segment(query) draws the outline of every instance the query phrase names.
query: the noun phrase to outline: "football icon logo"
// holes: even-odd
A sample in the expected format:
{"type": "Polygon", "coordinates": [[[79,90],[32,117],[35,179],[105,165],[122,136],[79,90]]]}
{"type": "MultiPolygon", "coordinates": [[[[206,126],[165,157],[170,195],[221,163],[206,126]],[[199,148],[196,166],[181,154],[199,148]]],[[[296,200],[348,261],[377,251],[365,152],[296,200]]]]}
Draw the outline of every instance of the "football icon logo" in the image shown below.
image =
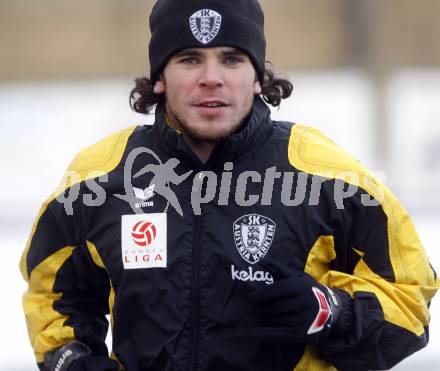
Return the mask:
{"type": "Polygon", "coordinates": [[[155,239],[156,235],[156,227],[151,222],[145,221],[139,221],[133,226],[131,234],[134,242],[139,246],[144,247],[149,245],[155,239]]]}

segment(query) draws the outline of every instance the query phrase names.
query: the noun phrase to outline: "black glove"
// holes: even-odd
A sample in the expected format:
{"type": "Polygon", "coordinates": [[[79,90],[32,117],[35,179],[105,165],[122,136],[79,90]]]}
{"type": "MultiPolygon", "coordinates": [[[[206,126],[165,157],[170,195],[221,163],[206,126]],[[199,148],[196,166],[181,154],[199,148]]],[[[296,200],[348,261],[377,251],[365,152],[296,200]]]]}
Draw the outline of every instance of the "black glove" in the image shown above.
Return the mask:
{"type": "Polygon", "coordinates": [[[255,290],[248,296],[253,306],[259,322],[252,331],[257,336],[276,341],[313,344],[318,344],[326,339],[332,329],[338,325],[338,321],[342,313],[342,300],[341,295],[346,295],[345,300],[351,300],[348,294],[340,290],[333,290],[319,283],[309,275],[303,272],[298,272],[297,276],[282,279],[270,285],[255,290]]]}
{"type": "Polygon", "coordinates": [[[119,371],[119,366],[117,362],[105,356],[98,356],[92,355],[89,347],[85,344],[78,341],[73,341],[52,352],[48,353],[45,357],[44,368],[47,371],[119,371]]]}

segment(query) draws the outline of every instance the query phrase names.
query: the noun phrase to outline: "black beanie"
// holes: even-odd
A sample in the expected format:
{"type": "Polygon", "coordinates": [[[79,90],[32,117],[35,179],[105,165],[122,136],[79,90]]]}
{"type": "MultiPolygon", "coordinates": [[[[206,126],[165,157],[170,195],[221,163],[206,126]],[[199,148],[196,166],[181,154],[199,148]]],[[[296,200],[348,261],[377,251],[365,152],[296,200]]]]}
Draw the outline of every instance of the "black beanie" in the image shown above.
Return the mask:
{"type": "Polygon", "coordinates": [[[243,51],[249,56],[257,72],[258,78],[262,83],[264,74],[266,43],[264,33],[264,15],[258,0],[157,0],[150,15],[150,22],[151,38],[149,46],[150,72],[150,78],[153,84],[157,81],[162,70],[171,56],[182,49],[191,48],[202,48],[224,46],[234,47],[243,51]]]}

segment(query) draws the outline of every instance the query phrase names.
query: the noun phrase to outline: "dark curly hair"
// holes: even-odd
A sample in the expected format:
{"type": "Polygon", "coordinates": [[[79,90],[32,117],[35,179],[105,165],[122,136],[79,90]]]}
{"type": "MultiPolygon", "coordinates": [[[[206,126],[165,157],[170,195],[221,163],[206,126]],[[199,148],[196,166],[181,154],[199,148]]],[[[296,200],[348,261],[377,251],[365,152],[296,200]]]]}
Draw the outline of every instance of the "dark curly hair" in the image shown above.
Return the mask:
{"type": "MultiPolygon", "coordinates": [[[[135,79],[135,87],[131,90],[129,98],[129,103],[132,110],[138,113],[144,114],[148,114],[156,104],[160,104],[164,102],[164,94],[158,94],[154,93],[154,86],[149,78],[145,77],[140,77],[135,79]]],[[[262,86],[262,91],[261,95],[265,102],[275,107],[278,107],[283,99],[290,97],[293,89],[293,85],[289,80],[281,78],[275,76],[274,72],[267,68],[264,72],[264,80],[262,86]]]]}

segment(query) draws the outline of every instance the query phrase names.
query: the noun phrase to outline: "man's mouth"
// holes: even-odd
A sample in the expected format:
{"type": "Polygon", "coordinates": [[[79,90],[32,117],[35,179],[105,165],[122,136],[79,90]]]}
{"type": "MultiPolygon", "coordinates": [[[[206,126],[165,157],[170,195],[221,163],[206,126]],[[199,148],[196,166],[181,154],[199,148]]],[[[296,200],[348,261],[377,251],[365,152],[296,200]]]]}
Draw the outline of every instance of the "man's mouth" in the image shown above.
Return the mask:
{"type": "Polygon", "coordinates": [[[199,106],[206,107],[214,108],[217,107],[222,107],[226,106],[225,104],[221,103],[204,103],[199,106]]]}
{"type": "Polygon", "coordinates": [[[204,101],[196,104],[196,106],[200,107],[213,108],[227,107],[229,105],[222,101],[204,101]]]}

